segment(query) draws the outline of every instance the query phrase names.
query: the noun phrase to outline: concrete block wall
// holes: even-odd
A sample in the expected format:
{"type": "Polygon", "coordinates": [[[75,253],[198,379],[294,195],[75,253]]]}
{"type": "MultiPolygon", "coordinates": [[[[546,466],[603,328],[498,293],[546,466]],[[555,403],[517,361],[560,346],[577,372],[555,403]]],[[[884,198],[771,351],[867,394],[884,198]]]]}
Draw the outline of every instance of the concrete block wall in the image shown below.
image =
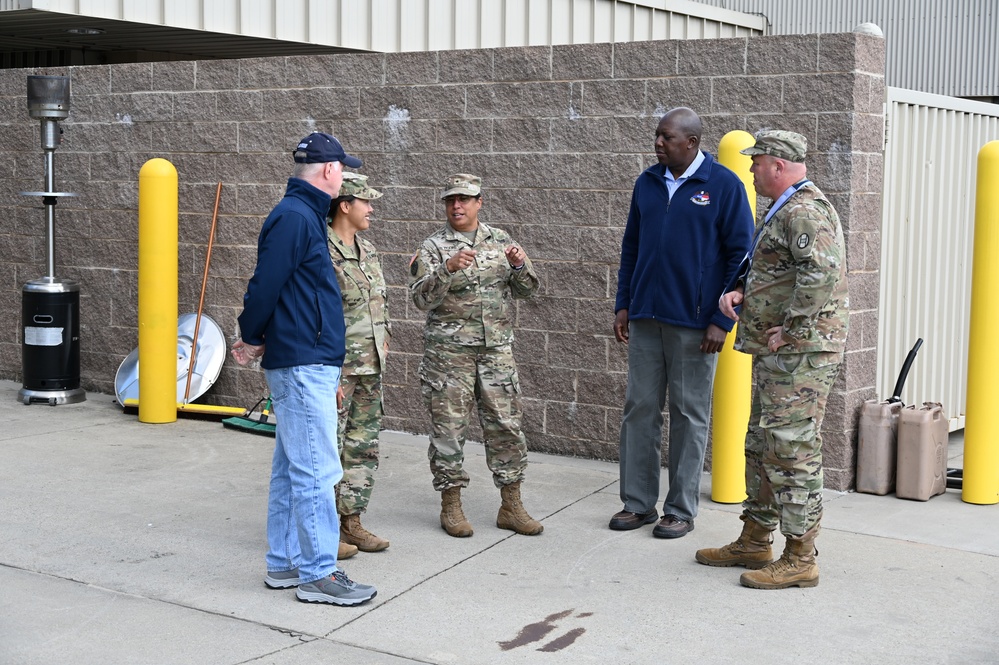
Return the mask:
{"type": "MultiPolygon", "coordinates": [[[[81,194],[57,206],[57,275],[82,281],[82,379],[86,389],[111,394],[119,362],[137,345],[137,174],[151,157],[165,157],[177,165],[180,181],[180,312],[196,311],[216,183],[224,186],[204,310],[234,339],[244,286],[255,264],[255,240],[263,218],[280,197],[291,168],[290,151],[298,139],[314,129],[332,132],[365,161],[363,170],[386,195],[376,203],[376,220],[366,235],[382,252],[395,334],[386,378],[386,427],[416,432],[428,431],[416,373],[421,353],[423,314],[410,303],[405,286],[409,259],[420,241],[443,223],[440,184],[452,172],[472,172],[484,177],[483,221],[507,229],[535,259],[543,284],[539,297],[518,304],[516,353],[521,375],[528,440],[532,450],[615,460],[626,370],[626,349],[613,340],[612,319],[620,241],[634,179],[651,162],[654,128],[665,109],[686,104],[701,114],[705,128],[703,147],[712,152],[727,131],[783,127],[809,137],[809,176],[831,196],[846,225],[852,306],[849,350],[824,423],[827,486],[845,490],[853,481],[857,409],[863,400],[874,396],[882,159],[884,40],[868,36],[843,34],[692,41],[666,41],[395,54],[356,54],[0,71],[0,206],[4,220],[0,225],[0,377],[20,380],[20,288],[44,272],[44,213],[38,201],[17,194],[43,188],[43,165],[36,123],[26,113],[25,76],[34,73],[72,76],[72,110],[56,160],[56,189],[81,194]]],[[[228,360],[207,401],[247,406],[267,392],[260,371],[237,368],[228,360]]]]}

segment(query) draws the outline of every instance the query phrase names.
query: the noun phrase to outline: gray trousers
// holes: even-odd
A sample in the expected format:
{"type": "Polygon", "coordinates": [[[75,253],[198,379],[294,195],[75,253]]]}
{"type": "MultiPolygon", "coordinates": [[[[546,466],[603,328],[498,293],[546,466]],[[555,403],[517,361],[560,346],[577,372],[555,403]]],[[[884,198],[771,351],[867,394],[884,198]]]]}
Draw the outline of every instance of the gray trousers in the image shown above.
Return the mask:
{"type": "Polygon", "coordinates": [[[713,382],[717,355],[702,353],[699,348],[704,331],[662,324],[653,320],[631,320],[628,347],[628,382],[620,436],[620,494],[625,510],[637,513],[647,513],[655,507],[659,495],[663,414],[668,387],[670,420],[669,433],[669,486],[662,512],[692,521],[697,514],[700,482],[708,437],[713,382]]]}

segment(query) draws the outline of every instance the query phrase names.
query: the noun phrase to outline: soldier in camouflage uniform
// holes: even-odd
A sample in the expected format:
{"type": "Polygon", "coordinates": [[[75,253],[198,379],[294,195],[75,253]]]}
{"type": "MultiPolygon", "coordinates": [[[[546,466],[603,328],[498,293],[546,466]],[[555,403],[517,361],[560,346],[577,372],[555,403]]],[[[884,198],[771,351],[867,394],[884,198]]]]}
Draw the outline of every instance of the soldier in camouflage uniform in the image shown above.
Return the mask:
{"type": "Polygon", "coordinates": [[[845,247],[839,217],[826,196],[805,175],[806,138],[786,130],[758,132],[755,145],[742,151],[752,157],[756,191],[774,201],[758,229],[739,284],[720,299],[721,310],[734,318],[741,303],[736,349],[754,355],[754,395],[746,445],[747,498],[743,505],[743,531],[738,540],[724,547],[698,550],[696,560],[703,564],[717,566],[743,565],[751,570],[740,576],[743,586],[766,589],[815,586],[819,582],[814,545],[822,513],[821,493],[823,485],[820,431],[827,398],[842,362],[847,334],[848,302],[845,247]],[[771,532],[779,526],[787,541],[781,559],[771,562],[771,532]]]}
{"type": "Polygon", "coordinates": [[[469,484],[469,475],[463,469],[463,449],[472,408],[477,405],[485,442],[487,463],[496,486],[501,489],[502,502],[496,526],[530,536],[541,533],[544,527],[524,510],[519,493],[527,463],[526,441],[520,425],[519,381],[513,355],[513,298],[530,298],[540,283],[527,254],[503,231],[477,221],[481,203],[481,178],[464,173],[449,177],[442,195],[449,223],[424,241],[411,261],[410,291],[416,307],[427,312],[424,336],[425,352],[419,371],[422,392],[433,422],[428,453],[434,488],[442,493],[441,527],[453,537],[470,537],[474,531],[461,510],[460,490],[469,484]]]}
{"type": "Polygon", "coordinates": [[[356,234],[370,227],[371,201],[381,197],[381,193],[367,185],[367,177],[344,171],[342,187],[331,205],[328,221],[328,247],[341,292],[346,330],[345,342],[346,352],[340,385],[341,395],[338,440],[344,477],[337,485],[337,507],[340,518],[340,540],[365,552],[379,551],[389,547],[389,541],[372,534],[361,525],[360,515],[367,509],[378,464],[378,438],[383,411],[381,378],[388,349],[390,326],[387,304],[387,289],[377,254],[373,245],[356,234]]]}

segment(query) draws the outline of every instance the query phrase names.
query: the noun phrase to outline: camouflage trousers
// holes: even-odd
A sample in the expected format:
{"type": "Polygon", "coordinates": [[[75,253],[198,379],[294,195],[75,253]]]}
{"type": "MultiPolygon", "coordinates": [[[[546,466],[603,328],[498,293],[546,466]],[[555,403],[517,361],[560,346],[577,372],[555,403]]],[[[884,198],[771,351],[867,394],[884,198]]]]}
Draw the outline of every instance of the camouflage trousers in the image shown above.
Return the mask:
{"type": "Polygon", "coordinates": [[[487,465],[492,473],[494,484],[499,487],[523,480],[527,464],[526,439],[521,430],[521,409],[519,399],[519,381],[510,344],[497,347],[445,345],[428,342],[419,372],[422,393],[430,413],[432,424],[428,454],[435,489],[441,491],[455,486],[468,487],[470,477],[463,468],[463,449],[473,406],[477,406],[484,437],[487,465]]]}
{"type": "Polygon", "coordinates": [[[369,502],[379,461],[379,443],[378,439],[383,412],[381,374],[343,376],[341,380],[344,397],[338,415],[338,445],[343,472],[343,477],[336,487],[337,510],[340,515],[352,515],[364,512],[369,502]]]}
{"type": "Polygon", "coordinates": [[[842,361],[842,352],[820,352],[816,353],[760,355],[753,358],[754,394],[745,447],[747,498],[743,504],[745,515],[771,530],[779,526],[784,535],[802,536],[820,522],[822,511],[823,468],[820,431],[828,397],[842,361]]]}

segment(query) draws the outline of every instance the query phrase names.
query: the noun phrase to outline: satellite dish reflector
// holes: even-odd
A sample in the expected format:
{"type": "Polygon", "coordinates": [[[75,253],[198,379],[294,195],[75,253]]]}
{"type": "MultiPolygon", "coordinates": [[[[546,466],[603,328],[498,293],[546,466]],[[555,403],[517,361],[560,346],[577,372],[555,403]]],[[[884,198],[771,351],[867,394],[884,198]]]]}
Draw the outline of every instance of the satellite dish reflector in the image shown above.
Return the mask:
{"type": "MultiPolygon", "coordinates": [[[[188,403],[193,401],[207,392],[219,376],[227,351],[226,340],[219,325],[207,315],[202,314],[198,334],[197,350],[191,378],[190,393],[187,398],[188,403]]],[[[194,344],[194,331],[198,315],[191,313],[178,317],[177,364],[177,403],[183,403],[194,344]]],[[[139,399],[139,351],[137,347],[122,362],[115,376],[115,390],[118,403],[124,405],[126,399],[139,399]]]]}

